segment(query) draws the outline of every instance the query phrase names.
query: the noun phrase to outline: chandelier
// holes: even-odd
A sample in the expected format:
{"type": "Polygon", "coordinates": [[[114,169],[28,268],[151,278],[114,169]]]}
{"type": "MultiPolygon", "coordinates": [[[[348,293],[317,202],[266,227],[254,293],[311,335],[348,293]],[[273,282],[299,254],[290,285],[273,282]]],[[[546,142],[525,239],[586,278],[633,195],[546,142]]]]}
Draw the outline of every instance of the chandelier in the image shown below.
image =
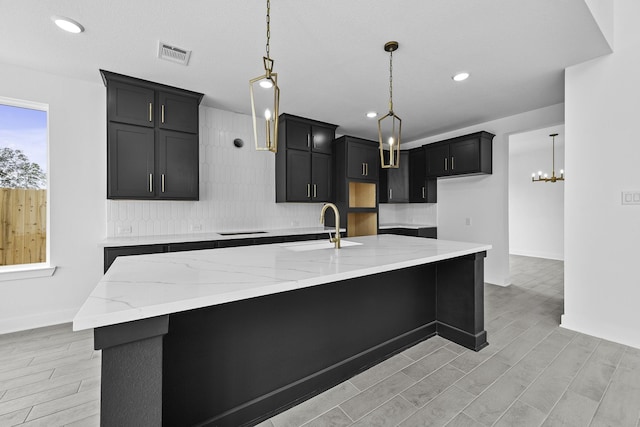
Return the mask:
{"type": "Polygon", "coordinates": [[[398,168],[400,159],[401,127],[402,120],[393,112],[393,102],[392,98],[393,92],[393,82],[392,78],[393,64],[393,52],[399,48],[398,41],[389,41],[384,46],[384,50],[390,54],[389,71],[389,112],[378,120],[379,146],[381,165],[382,168],[398,168]],[[388,150],[388,156],[385,154],[388,150]]]}
{"type": "Polygon", "coordinates": [[[273,66],[274,62],[270,57],[270,0],[267,0],[267,5],[266,22],[267,26],[266,37],[266,56],[262,58],[265,71],[264,75],[249,80],[251,99],[254,138],[256,150],[265,151],[277,152],[279,102],[280,90],[277,83],[277,73],[273,73],[273,66]],[[258,136],[258,130],[261,126],[265,132],[265,137],[264,141],[259,141],[258,136]]]}
{"type": "Polygon", "coordinates": [[[565,181],[564,175],[564,171],[562,168],[560,171],[560,176],[556,178],[555,171],[555,137],[559,134],[555,133],[549,135],[552,139],[552,172],[550,178],[547,173],[543,173],[542,171],[538,171],[536,179],[536,172],[532,173],[532,182],[550,182],[554,183],[557,181],[565,181]]]}

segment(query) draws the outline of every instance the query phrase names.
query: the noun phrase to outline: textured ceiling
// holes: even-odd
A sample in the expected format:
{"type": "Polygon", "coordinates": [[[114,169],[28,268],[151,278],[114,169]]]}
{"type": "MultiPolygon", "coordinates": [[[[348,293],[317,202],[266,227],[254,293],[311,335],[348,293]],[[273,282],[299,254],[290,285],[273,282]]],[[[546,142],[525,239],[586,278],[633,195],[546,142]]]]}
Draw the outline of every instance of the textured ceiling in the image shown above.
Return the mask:
{"type": "MultiPolygon", "coordinates": [[[[564,100],[564,68],[611,52],[610,48],[583,0],[321,0],[271,0],[271,52],[281,89],[281,111],[337,124],[339,133],[375,139],[377,134],[376,122],[364,116],[372,109],[384,115],[388,106],[389,55],[382,49],[385,42],[396,39],[401,46],[394,54],[394,110],[403,120],[403,142],[558,103],[564,100]],[[451,76],[462,69],[472,73],[469,81],[453,83],[451,76]]],[[[265,20],[266,2],[261,0],[55,0],[0,0],[2,14],[0,62],[100,83],[99,68],[205,93],[205,105],[250,114],[248,80],[263,73],[262,58],[265,52],[266,27],[265,20]],[[188,67],[157,59],[158,40],[193,51],[188,67]],[[51,21],[51,15],[65,15],[82,23],[87,30],[78,36],[62,32],[51,21]]]]}

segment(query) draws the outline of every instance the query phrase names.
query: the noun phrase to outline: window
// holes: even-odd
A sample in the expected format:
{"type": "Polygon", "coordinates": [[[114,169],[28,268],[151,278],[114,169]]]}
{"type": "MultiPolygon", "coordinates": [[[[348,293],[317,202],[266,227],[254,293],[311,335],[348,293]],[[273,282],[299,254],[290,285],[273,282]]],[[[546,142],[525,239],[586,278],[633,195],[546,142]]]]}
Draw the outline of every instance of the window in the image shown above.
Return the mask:
{"type": "Polygon", "coordinates": [[[4,98],[0,98],[0,273],[13,272],[21,270],[32,270],[49,266],[48,220],[48,105],[4,98]]]}

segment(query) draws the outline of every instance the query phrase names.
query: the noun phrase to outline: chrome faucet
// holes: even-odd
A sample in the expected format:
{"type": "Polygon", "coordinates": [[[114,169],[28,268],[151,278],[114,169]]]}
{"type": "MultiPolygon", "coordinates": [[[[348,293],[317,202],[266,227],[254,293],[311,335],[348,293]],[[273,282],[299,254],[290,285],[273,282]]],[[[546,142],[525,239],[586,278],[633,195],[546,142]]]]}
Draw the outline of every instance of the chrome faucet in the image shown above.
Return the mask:
{"type": "Polygon", "coordinates": [[[332,239],[330,231],[329,234],[330,238],[330,242],[335,243],[335,248],[340,250],[340,217],[338,209],[335,204],[331,203],[326,203],[323,207],[320,216],[320,220],[321,224],[324,224],[324,216],[326,211],[329,207],[333,209],[335,217],[335,235],[332,239]]]}

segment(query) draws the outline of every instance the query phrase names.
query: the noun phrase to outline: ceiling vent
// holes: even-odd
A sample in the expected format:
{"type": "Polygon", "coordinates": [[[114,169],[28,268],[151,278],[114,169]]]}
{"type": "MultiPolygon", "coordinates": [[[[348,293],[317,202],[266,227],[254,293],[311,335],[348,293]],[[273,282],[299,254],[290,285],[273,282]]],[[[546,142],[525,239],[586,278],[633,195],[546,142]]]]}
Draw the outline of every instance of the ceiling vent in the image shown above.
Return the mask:
{"type": "Polygon", "coordinates": [[[173,46],[167,44],[159,41],[158,58],[169,61],[181,64],[187,66],[190,58],[191,51],[186,50],[173,46]]]}

